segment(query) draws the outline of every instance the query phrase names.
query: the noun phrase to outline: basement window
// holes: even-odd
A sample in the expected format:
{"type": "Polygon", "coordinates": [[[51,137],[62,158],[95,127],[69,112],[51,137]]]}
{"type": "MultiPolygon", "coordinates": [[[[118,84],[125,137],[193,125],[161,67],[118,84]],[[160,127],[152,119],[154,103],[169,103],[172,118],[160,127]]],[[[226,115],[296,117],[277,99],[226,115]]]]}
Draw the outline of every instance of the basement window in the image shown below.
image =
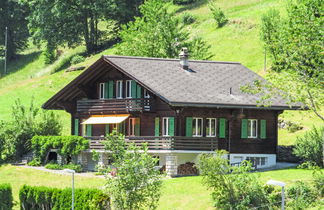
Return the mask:
{"type": "Polygon", "coordinates": [[[263,166],[267,164],[267,158],[265,157],[247,157],[246,160],[251,161],[252,164],[255,165],[259,166],[263,166]]]}

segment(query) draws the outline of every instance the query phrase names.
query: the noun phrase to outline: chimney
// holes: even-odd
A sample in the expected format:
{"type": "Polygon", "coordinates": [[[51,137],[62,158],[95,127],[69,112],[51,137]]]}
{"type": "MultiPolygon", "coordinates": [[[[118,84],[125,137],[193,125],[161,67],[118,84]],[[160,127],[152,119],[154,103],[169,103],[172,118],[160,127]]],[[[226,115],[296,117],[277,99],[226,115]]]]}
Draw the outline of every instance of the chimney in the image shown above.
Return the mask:
{"type": "Polygon", "coordinates": [[[187,70],[189,69],[188,56],[189,58],[188,49],[186,48],[182,48],[179,55],[180,61],[180,65],[182,69],[187,70]]]}

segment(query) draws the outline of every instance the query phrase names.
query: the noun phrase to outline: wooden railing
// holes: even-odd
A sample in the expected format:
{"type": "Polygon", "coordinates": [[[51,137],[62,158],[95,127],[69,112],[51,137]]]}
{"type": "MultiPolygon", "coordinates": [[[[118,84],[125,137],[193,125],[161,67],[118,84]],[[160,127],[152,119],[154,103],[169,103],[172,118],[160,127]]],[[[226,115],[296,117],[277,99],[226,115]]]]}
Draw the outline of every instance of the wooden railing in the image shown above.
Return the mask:
{"type": "Polygon", "coordinates": [[[131,99],[94,99],[78,100],[77,103],[77,112],[81,113],[84,112],[90,113],[115,112],[123,112],[144,111],[153,111],[153,99],[145,98],[134,99],[130,98],[131,99]]]}
{"type": "MultiPolygon", "coordinates": [[[[126,137],[125,140],[127,142],[133,143],[138,146],[142,145],[143,143],[147,143],[148,149],[151,150],[187,150],[210,151],[215,151],[218,147],[218,141],[216,138],[202,137],[181,137],[183,136],[166,137],[144,136],[137,137],[126,137]]],[[[104,137],[87,137],[90,141],[90,149],[104,149],[104,145],[102,143],[104,137]]]]}

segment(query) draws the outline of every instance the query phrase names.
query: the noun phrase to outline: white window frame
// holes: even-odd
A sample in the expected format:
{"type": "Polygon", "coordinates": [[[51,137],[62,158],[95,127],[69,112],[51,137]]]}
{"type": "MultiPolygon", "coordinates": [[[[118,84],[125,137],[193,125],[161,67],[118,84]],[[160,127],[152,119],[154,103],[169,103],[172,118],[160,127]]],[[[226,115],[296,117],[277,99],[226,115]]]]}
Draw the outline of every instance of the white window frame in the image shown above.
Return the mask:
{"type": "Polygon", "coordinates": [[[136,118],[129,118],[128,131],[129,136],[135,136],[135,130],[136,118]]]}
{"type": "Polygon", "coordinates": [[[99,99],[105,99],[105,83],[99,83],[99,99]]]}
{"type": "Polygon", "coordinates": [[[126,80],[126,98],[132,98],[132,80],[126,80]]]}
{"type": "Polygon", "coordinates": [[[145,99],[146,98],[150,98],[149,90],[148,92],[145,88],[144,90],[144,95],[143,93],[145,99]]]}
{"type": "Polygon", "coordinates": [[[202,137],[203,135],[203,118],[195,117],[193,117],[193,123],[195,121],[196,130],[195,128],[196,133],[191,135],[194,137],[202,137]],[[197,130],[198,126],[198,122],[200,118],[201,120],[201,135],[199,135],[197,134],[198,128],[197,130]]]}
{"type": "Polygon", "coordinates": [[[257,138],[258,134],[258,120],[256,119],[248,119],[248,127],[250,123],[251,128],[250,126],[250,134],[248,131],[248,138],[257,138]],[[254,137],[253,135],[253,123],[251,122],[255,122],[256,125],[255,130],[256,128],[255,135],[254,137]]]}
{"type": "Polygon", "coordinates": [[[163,117],[162,120],[162,136],[169,136],[169,117],[163,117]],[[164,123],[166,120],[166,124],[164,123]]]}
{"type": "Polygon", "coordinates": [[[123,80],[117,80],[116,83],[116,98],[118,99],[122,99],[123,97],[123,80]]]}
{"type": "Polygon", "coordinates": [[[206,123],[206,137],[216,137],[217,135],[217,118],[206,118],[206,120],[209,121],[209,133],[207,133],[207,121],[206,123]],[[211,135],[211,129],[212,131],[211,127],[212,129],[211,123],[213,119],[215,121],[214,125],[215,133],[214,135],[211,135]]]}

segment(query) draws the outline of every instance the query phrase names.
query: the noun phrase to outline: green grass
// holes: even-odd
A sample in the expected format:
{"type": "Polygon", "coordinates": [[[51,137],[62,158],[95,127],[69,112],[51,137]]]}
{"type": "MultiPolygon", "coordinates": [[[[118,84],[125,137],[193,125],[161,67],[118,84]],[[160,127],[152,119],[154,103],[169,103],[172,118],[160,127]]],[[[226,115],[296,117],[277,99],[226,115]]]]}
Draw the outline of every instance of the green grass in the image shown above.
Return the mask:
{"type": "MultiPolygon", "coordinates": [[[[229,19],[229,23],[218,30],[207,5],[208,0],[202,0],[195,4],[184,6],[172,6],[172,9],[178,11],[178,15],[185,11],[194,15],[197,19],[195,23],[187,27],[193,36],[199,35],[211,46],[210,50],[213,55],[212,60],[232,61],[236,61],[240,62],[261,75],[263,75],[264,55],[263,47],[259,37],[259,27],[262,14],[271,8],[276,8],[283,12],[286,3],[282,0],[218,0],[217,4],[222,8],[229,19]]],[[[83,71],[79,71],[67,73],[62,70],[69,67],[69,61],[72,56],[84,52],[85,47],[81,46],[74,49],[63,49],[64,53],[54,64],[48,65],[44,64],[44,59],[39,49],[32,47],[24,52],[17,60],[9,63],[8,68],[10,74],[0,78],[0,120],[8,121],[10,118],[11,107],[16,99],[20,98],[23,104],[28,105],[33,97],[35,98],[35,104],[40,107],[45,102],[54,94],[62,88],[83,71]]],[[[279,130],[279,144],[289,145],[294,143],[296,136],[300,135],[311,128],[313,125],[318,126],[322,123],[315,115],[309,112],[288,111],[283,113],[283,117],[287,120],[301,122],[304,127],[302,131],[290,133],[286,130],[279,130]]],[[[85,61],[75,66],[89,66],[103,54],[115,54],[115,48],[111,48],[94,55],[88,56],[85,61]]],[[[70,115],[63,111],[54,111],[59,114],[64,127],[63,134],[70,134],[70,115]]],[[[4,65],[0,60],[0,69],[4,65]]],[[[270,67],[270,63],[268,59],[268,68],[270,67]]]]}
{"type": "MultiPolygon", "coordinates": [[[[202,183],[202,176],[195,176],[193,177],[188,177],[169,179],[163,181],[162,195],[160,200],[159,209],[163,210],[174,209],[212,209],[212,203],[210,193],[202,183]]],[[[25,184],[35,186],[44,186],[61,188],[70,187],[71,183],[71,175],[61,175],[29,168],[18,167],[16,166],[7,165],[3,166],[0,166],[0,183],[10,183],[13,189],[14,200],[18,202],[18,193],[20,188],[25,184]]],[[[265,183],[268,179],[273,179],[287,182],[288,186],[297,180],[306,181],[310,181],[312,178],[312,170],[296,169],[285,169],[283,170],[277,170],[265,172],[259,172],[261,181],[265,183]]],[[[99,189],[103,187],[105,180],[101,178],[93,178],[76,175],[75,178],[75,186],[78,188],[97,188],[99,189]]]]}

